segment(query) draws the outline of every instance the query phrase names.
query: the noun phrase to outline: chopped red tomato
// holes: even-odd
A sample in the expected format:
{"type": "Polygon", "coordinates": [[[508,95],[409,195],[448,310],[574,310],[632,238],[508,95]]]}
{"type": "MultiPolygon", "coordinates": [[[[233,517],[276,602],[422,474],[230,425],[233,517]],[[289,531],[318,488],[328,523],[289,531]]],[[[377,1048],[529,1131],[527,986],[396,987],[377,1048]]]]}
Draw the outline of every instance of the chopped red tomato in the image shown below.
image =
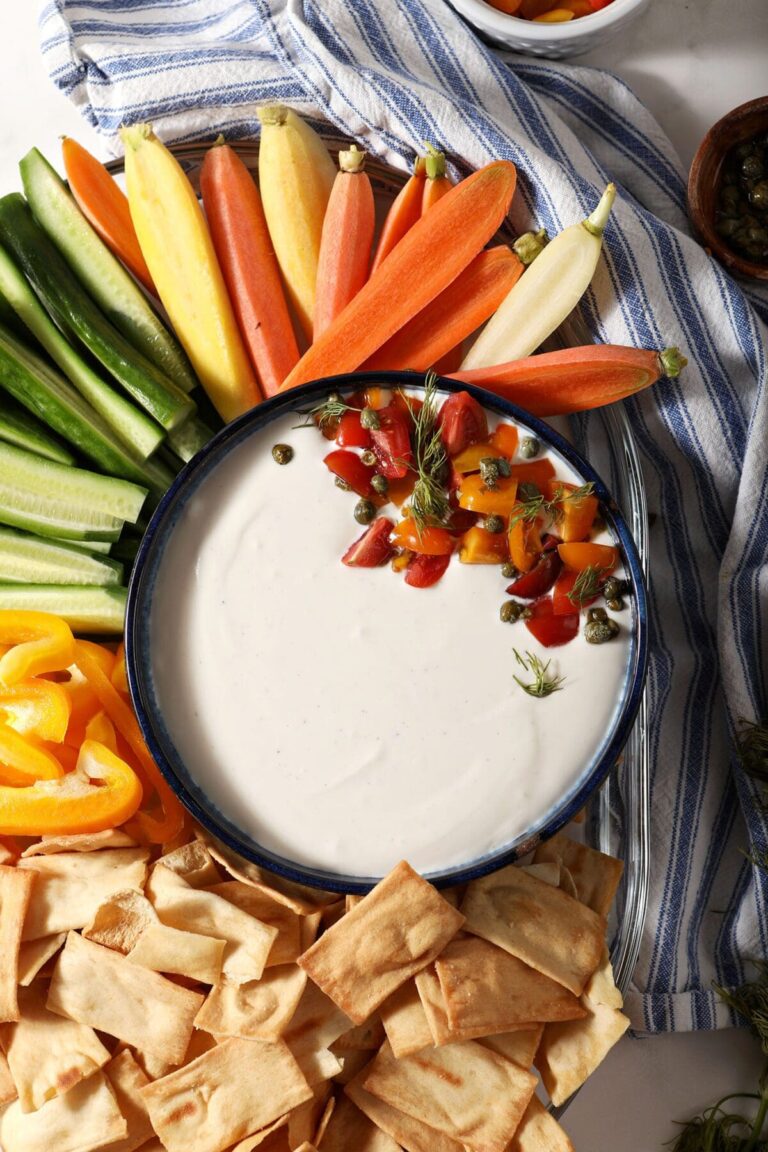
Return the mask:
{"type": "Polygon", "coordinates": [[[448,568],[450,561],[450,555],[429,555],[421,554],[413,558],[407,568],[405,576],[405,583],[412,587],[421,588],[431,587],[439,580],[448,568]]]}
{"type": "Polygon", "coordinates": [[[394,527],[393,522],[384,516],[377,519],[370,525],[359,539],[349,548],[342,558],[342,562],[347,566],[371,568],[381,566],[390,560],[394,553],[394,549],[390,541],[390,535],[394,527]]]}
{"type": "Polygon", "coordinates": [[[526,627],[543,646],[547,647],[560,646],[572,640],[578,633],[580,616],[578,612],[562,615],[555,615],[553,609],[553,602],[550,597],[545,596],[530,605],[531,616],[525,620],[526,627]]]}
{"type": "Polygon", "coordinates": [[[553,586],[562,567],[562,562],[556,550],[542,552],[538,561],[530,570],[517,578],[506,588],[507,594],[524,599],[535,599],[543,595],[553,586]]]}
{"type": "Polygon", "coordinates": [[[427,526],[420,531],[412,518],[408,517],[398,523],[393,530],[393,542],[398,546],[420,554],[435,556],[450,555],[456,542],[445,527],[427,526]]]}
{"type": "Polygon", "coordinates": [[[466,392],[457,392],[448,397],[441,406],[437,416],[437,422],[447,454],[452,457],[461,452],[471,444],[486,440],[488,436],[488,428],[486,414],[477,401],[466,392]]]}
{"type": "Polygon", "coordinates": [[[371,480],[377,469],[365,465],[357,454],[350,451],[340,449],[330,453],[324,458],[324,462],[331,472],[350,485],[351,489],[360,496],[370,499],[377,497],[375,491],[371,485],[371,480]]]}
{"type": "Polygon", "coordinates": [[[404,408],[398,405],[391,404],[378,411],[380,428],[371,432],[372,447],[379,461],[379,472],[389,479],[401,479],[407,475],[412,458],[412,452],[410,440],[410,418],[404,408]]]}
{"type": "Polygon", "coordinates": [[[361,413],[357,411],[346,411],[340,419],[336,437],[337,444],[341,447],[366,449],[371,447],[371,436],[369,431],[361,426],[361,413]]]}
{"type": "Polygon", "coordinates": [[[571,596],[577,580],[580,574],[564,567],[555,581],[552,598],[553,602],[553,611],[555,615],[568,615],[582,607],[587,607],[597,599],[597,595],[586,598],[581,596],[571,596]]]}

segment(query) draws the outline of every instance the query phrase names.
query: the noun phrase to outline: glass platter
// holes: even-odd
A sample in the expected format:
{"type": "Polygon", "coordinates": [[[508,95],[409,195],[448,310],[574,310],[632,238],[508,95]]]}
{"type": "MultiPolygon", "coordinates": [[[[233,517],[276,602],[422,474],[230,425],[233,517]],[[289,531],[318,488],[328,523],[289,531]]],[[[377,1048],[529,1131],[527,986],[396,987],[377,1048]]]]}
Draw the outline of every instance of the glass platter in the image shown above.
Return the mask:
{"type": "MultiPolygon", "coordinates": [[[[619,763],[587,805],[582,822],[568,827],[568,834],[624,861],[624,872],[609,923],[609,942],[616,982],[623,994],[627,989],[638,957],[648,898],[649,862],[649,762],[647,732],[647,703],[644,695],[634,725],[619,763]]],[[[583,421],[556,425],[592,463],[612,493],[632,532],[644,571],[648,576],[648,522],[646,500],[635,440],[623,406],[620,402],[592,413],[589,418],[589,451],[583,421]]],[[[405,182],[406,174],[368,156],[365,165],[374,189],[378,210],[381,214],[405,182]]],[[[574,346],[593,342],[578,312],[569,317],[552,339],[552,347],[574,346]]],[[[199,191],[199,174],[206,147],[197,143],[172,146],[172,150],[183,166],[194,188],[199,191]]],[[[234,142],[236,150],[250,170],[257,173],[259,141],[234,142]]],[[[333,156],[349,145],[349,139],[328,133],[323,137],[333,156]]],[[[498,233],[498,242],[511,243],[517,235],[506,223],[498,233]]],[[[114,161],[108,167],[120,179],[123,167],[122,161],[114,161]]]]}

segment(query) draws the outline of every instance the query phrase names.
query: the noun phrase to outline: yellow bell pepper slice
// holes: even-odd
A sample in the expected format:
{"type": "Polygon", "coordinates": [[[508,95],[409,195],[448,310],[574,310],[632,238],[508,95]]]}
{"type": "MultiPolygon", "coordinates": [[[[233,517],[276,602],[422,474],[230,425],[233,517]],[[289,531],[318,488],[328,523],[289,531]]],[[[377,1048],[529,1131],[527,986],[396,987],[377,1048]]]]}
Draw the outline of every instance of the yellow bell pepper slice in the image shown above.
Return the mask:
{"type": "Polygon", "coordinates": [[[106,714],[102,709],[87,723],[85,731],[85,739],[96,741],[104,745],[114,754],[118,754],[116,734],[114,726],[106,714]]]}
{"type": "Polygon", "coordinates": [[[10,686],[24,679],[50,672],[63,670],[73,663],[75,652],[75,641],[71,630],[63,619],[48,613],[25,611],[1,611],[0,616],[0,645],[13,645],[0,659],[0,683],[10,686]]]}
{"type": "Polygon", "coordinates": [[[130,696],[125,659],[125,644],[121,642],[116,652],[114,665],[111,677],[112,684],[120,693],[126,696],[130,696]]]}
{"type": "Polygon", "coordinates": [[[81,748],[76,770],[59,780],[41,780],[27,787],[17,788],[0,785],[0,835],[40,836],[45,835],[64,835],[100,831],[117,826],[132,817],[141,803],[142,789],[138,778],[129,766],[98,742],[86,740],[81,748]]]}
{"type": "Polygon", "coordinates": [[[61,778],[65,773],[58,760],[50,752],[21,735],[6,724],[0,722],[0,783],[15,786],[24,786],[38,780],[53,780],[61,778]]]}
{"type": "Polygon", "coordinates": [[[65,689],[60,684],[41,678],[23,680],[7,688],[0,687],[0,719],[21,735],[30,735],[40,740],[61,743],[65,737],[71,713],[71,700],[65,689]]]}

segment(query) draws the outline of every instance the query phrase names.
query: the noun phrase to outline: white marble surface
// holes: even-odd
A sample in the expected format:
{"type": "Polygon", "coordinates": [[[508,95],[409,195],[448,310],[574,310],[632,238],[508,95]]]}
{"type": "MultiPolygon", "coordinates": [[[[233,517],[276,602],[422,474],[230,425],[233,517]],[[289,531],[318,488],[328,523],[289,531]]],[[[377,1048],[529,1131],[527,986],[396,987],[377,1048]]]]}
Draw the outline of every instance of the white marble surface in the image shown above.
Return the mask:
{"type": "MultiPolygon", "coordinates": [[[[581,63],[616,71],[650,107],[675,144],[686,166],[708,127],[734,105],[768,92],[768,0],[655,0],[650,9],[618,40],[577,60],[581,63]]],[[[761,1064],[759,1048],[744,1031],[728,1031],[711,1034],[673,1035],[622,1041],[586,1085],[569,1109],[564,1123],[578,1152],[656,1152],[676,1134],[675,1122],[704,1108],[726,1092],[752,1090],[761,1064]]],[[[103,157],[106,151],[94,132],[48,80],[38,53],[35,21],[36,3],[1,0],[0,11],[0,191],[18,188],[17,160],[34,144],[56,162],[59,136],[70,133],[103,157]]]]}

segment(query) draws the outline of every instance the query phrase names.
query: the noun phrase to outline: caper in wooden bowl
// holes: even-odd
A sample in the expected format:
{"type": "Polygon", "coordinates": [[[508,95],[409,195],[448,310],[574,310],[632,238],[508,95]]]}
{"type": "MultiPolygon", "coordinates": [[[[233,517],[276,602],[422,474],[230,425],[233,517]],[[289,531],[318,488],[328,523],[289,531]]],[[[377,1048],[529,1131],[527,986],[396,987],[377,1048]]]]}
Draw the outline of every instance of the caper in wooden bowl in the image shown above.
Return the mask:
{"type": "Polygon", "coordinates": [[[691,221],[703,243],[722,264],[735,274],[754,279],[768,280],[768,96],[750,101],[732,110],[712,127],[700,145],[691,166],[688,185],[688,210],[691,221]]]}

